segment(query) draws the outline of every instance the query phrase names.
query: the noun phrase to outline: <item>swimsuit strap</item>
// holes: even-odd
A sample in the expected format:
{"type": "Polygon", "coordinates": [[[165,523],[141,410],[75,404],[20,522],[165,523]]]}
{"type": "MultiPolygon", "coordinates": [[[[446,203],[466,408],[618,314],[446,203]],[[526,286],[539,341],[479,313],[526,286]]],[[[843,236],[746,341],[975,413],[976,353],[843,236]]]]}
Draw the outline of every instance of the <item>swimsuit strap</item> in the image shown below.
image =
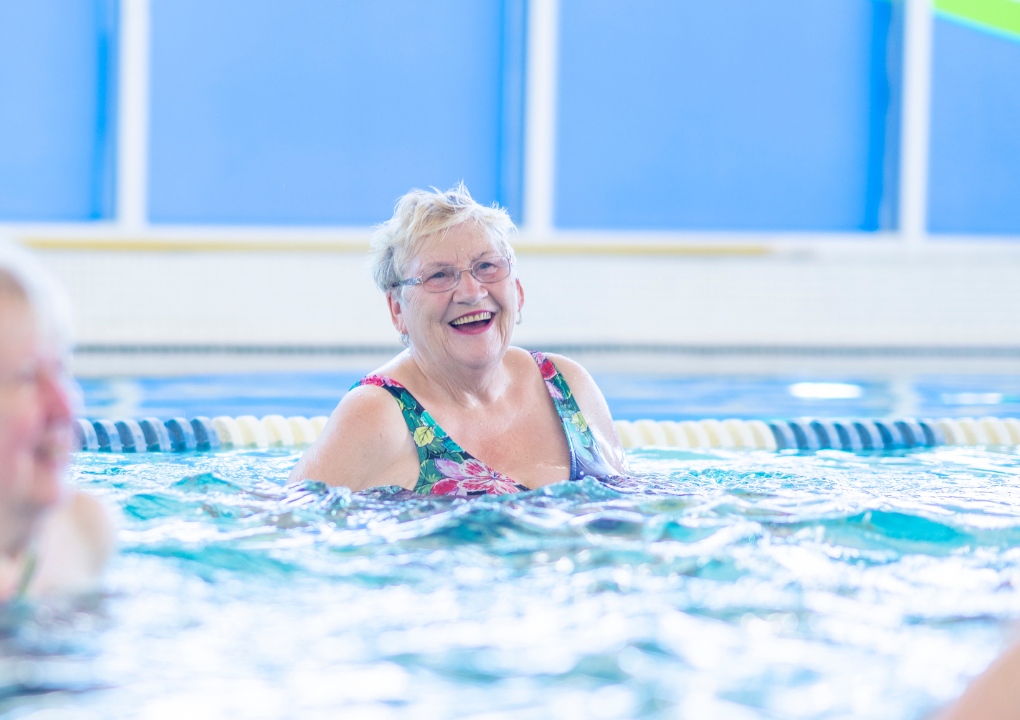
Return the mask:
{"type": "Polygon", "coordinates": [[[413,439],[419,457],[420,473],[413,492],[424,494],[452,494],[463,495],[498,494],[522,491],[528,489],[482,463],[464,450],[446,433],[417,400],[402,384],[388,377],[377,375],[369,375],[353,386],[371,385],[380,387],[390,393],[396,400],[413,439]]]}
{"type": "MultiPolygon", "coordinates": [[[[369,374],[353,386],[372,385],[386,390],[397,402],[416,447],[420,468],[414,492],[424,494],[453,494],[463,496],[517,492],[529,489],[481,462],[464,450],[444,431],[419,402],[403,385],[389,377],[369,374]]],[[[562,423],[570,453],[570,480],[576,480],[587,476],[600,477],[614,476],[618,473],[605,459],[596,439],[578,406],[569,385],[553,363],[542,352],[532,352],[562,423]]]]}
{"type": "Polygon", "coordinates": [[[576,480],[587,476],[604,477],[618,475],[617,471],[607,462],[591,429],[579,408],[572,392],[565,379],[553,362],[542,353],[536,351],[530,353],[538,365],[547,389],[552,399],[563,426],[570,450],[571,460],[571,480],[576,480]]]}
{"type": "Polygon", "coordinates": [[[14,594],[13,599],[22,599],[27,595],[28,589],[34,577],[38,564],[38,556],[33,545],[26,550],[25,560],[21,575],[14,594]]]}

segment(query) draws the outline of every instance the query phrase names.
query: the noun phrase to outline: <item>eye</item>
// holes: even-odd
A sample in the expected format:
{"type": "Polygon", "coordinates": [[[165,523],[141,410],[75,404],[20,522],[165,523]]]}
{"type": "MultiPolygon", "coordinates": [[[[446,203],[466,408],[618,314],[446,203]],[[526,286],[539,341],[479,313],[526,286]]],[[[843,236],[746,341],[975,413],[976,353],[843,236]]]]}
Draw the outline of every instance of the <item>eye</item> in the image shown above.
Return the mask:
{"type": "Polygon", "coordinates": [[[428,274],[425,281],[441,280],[446,278],[448,275],[448,271],[441,269],[435,271],[428,274]]]}

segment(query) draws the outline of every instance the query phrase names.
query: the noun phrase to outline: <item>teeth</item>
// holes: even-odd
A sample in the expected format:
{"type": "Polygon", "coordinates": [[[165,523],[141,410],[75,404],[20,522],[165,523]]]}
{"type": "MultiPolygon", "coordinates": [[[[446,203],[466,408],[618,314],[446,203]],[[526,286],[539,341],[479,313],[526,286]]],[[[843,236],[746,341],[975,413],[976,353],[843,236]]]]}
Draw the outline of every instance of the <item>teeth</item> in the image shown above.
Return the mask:
{"type": "Polygon", "coordinates": [[[468,323],[486,320],[490,319],[492,317],[492,313],[488,311],[484,311],[482,312],[462,317],[452,321],[451,325],[460,325],[468,323]]]}

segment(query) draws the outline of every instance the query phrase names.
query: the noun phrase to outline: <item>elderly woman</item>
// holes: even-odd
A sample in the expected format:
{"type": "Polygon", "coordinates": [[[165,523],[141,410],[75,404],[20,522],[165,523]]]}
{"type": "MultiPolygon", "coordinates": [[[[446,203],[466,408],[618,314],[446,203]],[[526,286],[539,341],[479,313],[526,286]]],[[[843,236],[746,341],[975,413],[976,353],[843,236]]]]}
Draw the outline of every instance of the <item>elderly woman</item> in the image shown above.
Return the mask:
{"type": "Polygon", "coordinates": [[[589,374],[580,365],[562,356],[525,351],[510,345],[515,325],[520,322],[524,296],[509,238],[516,230],[505,210],[477,204],[462,184],[444,193],[414,190],[399,200],[393,218],[379,227],[373,239],[375,281],[386,296],[393,324],[408,349],[358,383],[340,402],[320,437],[292,471],[291,480],[314,479],[356,490],[394,485],[423,494],[481,495],[525,491],[568,479],[616,475],[624,471],[624,454],[605,400],[589,374]]]}
{"type": "Polygon", "coordinates": [[[66,343],[51,282],[22,252],[0,244],[0,602],[22,597],[92,590],[112,546],[111,526],[105,512],[96,500],[84,494],[65,490],[61,482],[67,464],[72,417],[64,367],[66,343]]]}

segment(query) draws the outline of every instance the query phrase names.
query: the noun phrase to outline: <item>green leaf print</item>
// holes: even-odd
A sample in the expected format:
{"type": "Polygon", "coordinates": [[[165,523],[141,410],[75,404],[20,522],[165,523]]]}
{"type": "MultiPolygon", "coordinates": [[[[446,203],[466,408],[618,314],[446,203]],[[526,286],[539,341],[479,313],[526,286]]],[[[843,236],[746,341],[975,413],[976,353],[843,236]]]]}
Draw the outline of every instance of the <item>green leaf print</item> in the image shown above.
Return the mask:
{"type": "Polygon", "coordinates": [[[444,478],[436,469],[433,458],[423,462],[419,478],[419,482],[416,488],[416,492],[429,492],[432,486],[444,478]]]}
{"type": "Polygon", "coordinates": [[[432,426],[426,425],[421,425],[413,431],[413,438],[417,447],[424,447],[432,444],[435,439],[435,430],[432,426]]]}

